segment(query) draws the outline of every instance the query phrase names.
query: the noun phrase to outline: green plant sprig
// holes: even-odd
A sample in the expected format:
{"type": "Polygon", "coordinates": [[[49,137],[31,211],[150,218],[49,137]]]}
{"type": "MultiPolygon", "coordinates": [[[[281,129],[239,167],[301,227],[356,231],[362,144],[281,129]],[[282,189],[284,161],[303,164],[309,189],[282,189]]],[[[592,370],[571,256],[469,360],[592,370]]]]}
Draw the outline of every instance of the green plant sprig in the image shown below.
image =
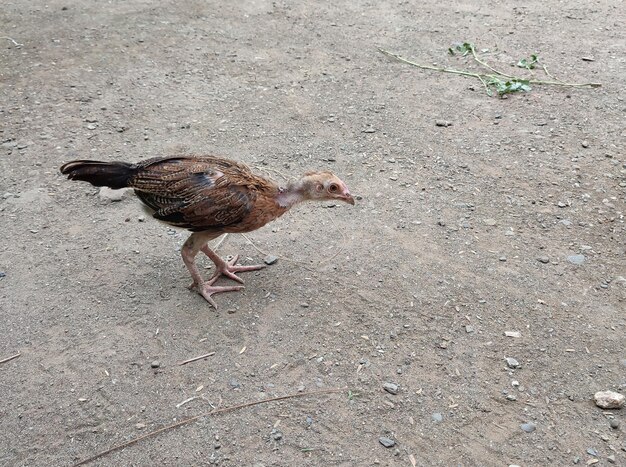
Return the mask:
{"type": "MultiPolygon", "coordinates": [[[[489,96],[493,95],[492,88],[501,96],[508,94],[522,91],[527,92],[531,90],[531,85],[549,85],[569,87],[600,87],[602,83],[570,83],[558,80],[549,73],[545,65],[541,64],[543,70],[553,81],[523,78],[507,74],[496,69],[478,57],[475,46],[469,42],[465,42],[447,50],[451,54],[460,53],[464,56],[471,54],[475,61],[493,73],[479,73],[462,70],[418,64],[399,55],[379,47],[377,48],[380,52],[397,60],[418,68],[476,78],[480,80],[489,96]]],[[[538,56],[534,53],[529,60],[525,59],[520,60],[517,65],[530,70],[534,69],[537,64],[540,64],[538,56]]]]}

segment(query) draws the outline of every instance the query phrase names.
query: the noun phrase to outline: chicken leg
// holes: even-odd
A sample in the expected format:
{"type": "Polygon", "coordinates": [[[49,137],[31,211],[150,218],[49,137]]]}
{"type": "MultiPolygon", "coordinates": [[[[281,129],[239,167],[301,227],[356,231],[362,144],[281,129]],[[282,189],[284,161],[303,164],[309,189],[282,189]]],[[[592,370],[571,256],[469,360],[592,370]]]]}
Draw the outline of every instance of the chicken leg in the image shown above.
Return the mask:
{"type": "Polygon", "coordinates": [[[203,233],[193,233],[184,244],[181,250],[181,256],[193,279],[193,282],[190,287],[196,289],[201,296],[217,310],[217,305],[211,296],[218,293],[242,290],[244,286],[212,286],[222,273],[216,272],[208,281],[204,281],[198,267],[195,263],[195,258],[200,250],[204,251],[214,262],[218,268],[218,264],[204,249],[208,250],[212,255],[218,258],[221,263],[227,264],[208,248],[207,242],[216,237],[203,233]]]}
{"type": "Polygon", "coordinates": [[[193,282],[189,288],[195,288],[213,307],[217,309],[217,305],[211,297],[211,295],[224,292],[243,290],[244,286],[213,286],[219,277],[223,275],[240,283],[244,284],[244,281],[234,273],[239,272],[243,272],[263,269],[265,265],[255,265],[245,266],[237,265],[238,255],[228,261],[224,261],[221,257],[211,250],[207,242],[217,237],[216,235],[208,233],[198,232],[192,234],[185,243],[181,251],[181,255],[185,264],[192,275],[193,282]],[[195,258],[200,250],[215,264],[216,270],[212,277],[205,282],[202,278],[201,274],[195,262],[195,258]]]}

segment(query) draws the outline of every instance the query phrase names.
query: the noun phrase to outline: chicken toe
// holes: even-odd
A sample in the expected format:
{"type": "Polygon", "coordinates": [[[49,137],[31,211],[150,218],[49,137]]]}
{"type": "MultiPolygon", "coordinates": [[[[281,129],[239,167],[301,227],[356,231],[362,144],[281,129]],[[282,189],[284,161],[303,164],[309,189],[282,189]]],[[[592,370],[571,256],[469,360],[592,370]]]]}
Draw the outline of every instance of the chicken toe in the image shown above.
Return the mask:
{"type": "Polygon", "coordinates": [[[216,279],[212,279],[196,287],[198,293],[211,305],[216,309],[218,308],[216,303],[211,296],[218,293],[237,291],[244,289],[244,286],[212,286],[216,279]]]}
{"type": "Polygon", "coordinates": [[[216,271],[210,280],[216,279],[222,275],[243,284],[244,282],[241,278],[236,275],[237,272],[244,272],[257,270],[265,268],[263,264],[244,266],[236,264],[240,256],[236,255],[230,260],[226,261],[222,259],[207,246],[209,245],[206,245],[200,250],[205,254],[213,261],[216,266],[216,271]]]}

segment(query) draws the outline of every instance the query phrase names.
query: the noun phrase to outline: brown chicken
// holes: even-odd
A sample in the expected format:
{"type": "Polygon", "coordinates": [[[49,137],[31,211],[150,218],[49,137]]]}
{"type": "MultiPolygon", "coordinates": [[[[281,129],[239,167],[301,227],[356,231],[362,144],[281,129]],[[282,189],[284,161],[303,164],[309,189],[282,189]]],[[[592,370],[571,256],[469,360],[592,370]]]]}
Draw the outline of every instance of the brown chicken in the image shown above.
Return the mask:
{"type": "Polygon", "coordinates": [[[243,286],[213,286],[221,274],[242,284],[243,280],[234,273],[261,269],[265,265],[237,266],[238,256],[226,262],[208,247],[208,242],[225,233],[239,233],[252,231],[279,217],[297,203],[308,200],[339,200],[354,205],[354,199],[347,187],[339,178],[329,172],[308,172],[298,180],[282,187],[265,178],[255,174],[244,164],[222,158],[209,156],[205,157],[188,156],[183,157],[154,158],[134,164],[122,162],[107,162],[78,160],[66,163],[60,169],[69,179],[86,181],[95,186],[106,186],[113,189],[132,188],[143,203],[152,211],[155,218],[175,226],[185,228],[193,232],[184,244],[181,251],[182,258],[193,279],[192,285],[213,307],[218,308],[211,296],[217,293],[240,290],[243,286]],[[200,251],[207,255],[216,266],[216,272],[208,281],[204,281],[194,259],[200,251]]]}

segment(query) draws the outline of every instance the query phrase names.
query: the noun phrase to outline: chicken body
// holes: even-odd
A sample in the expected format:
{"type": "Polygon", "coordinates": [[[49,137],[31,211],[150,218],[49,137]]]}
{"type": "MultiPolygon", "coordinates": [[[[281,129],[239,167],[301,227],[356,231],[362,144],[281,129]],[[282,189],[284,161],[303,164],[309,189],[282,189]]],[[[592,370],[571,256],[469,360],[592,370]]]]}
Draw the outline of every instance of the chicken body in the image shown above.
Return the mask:
{"type": "Polygon", "coordinates": [[[239,233],[252,231],[281,216],[297,203],[308,200],[340,200],[354,205],[354,199],[345,184],[331,172],[310,172],[283,188],[263,177],[255,174],[244,164],[222,158],[210,156],[189,156],[185,157],[153,158],[136,164],[79,160],[64,164],[60,170],[70,179],[86,181],[96,186],[107,186],[114,189],[132,188],[143,203],[152,211],[155,218],[175,226],[185,228],[193,232],[182,247],[181,256],[193,279],[192,285],[210,304],[218,308],[211,296],[217,293],[240,290],[243,286],[214,286],[215,281],[222,275],[239,282],[244,282],[234,273],[261,269],[265,265],[241,266],[236,264],[238,257],[226,262],[208,247],[208,242],[224,233],[239,233]],[[194,259],[201,250],[215,263],[216,272],[208,281],[204,281],[194,259]]]}

